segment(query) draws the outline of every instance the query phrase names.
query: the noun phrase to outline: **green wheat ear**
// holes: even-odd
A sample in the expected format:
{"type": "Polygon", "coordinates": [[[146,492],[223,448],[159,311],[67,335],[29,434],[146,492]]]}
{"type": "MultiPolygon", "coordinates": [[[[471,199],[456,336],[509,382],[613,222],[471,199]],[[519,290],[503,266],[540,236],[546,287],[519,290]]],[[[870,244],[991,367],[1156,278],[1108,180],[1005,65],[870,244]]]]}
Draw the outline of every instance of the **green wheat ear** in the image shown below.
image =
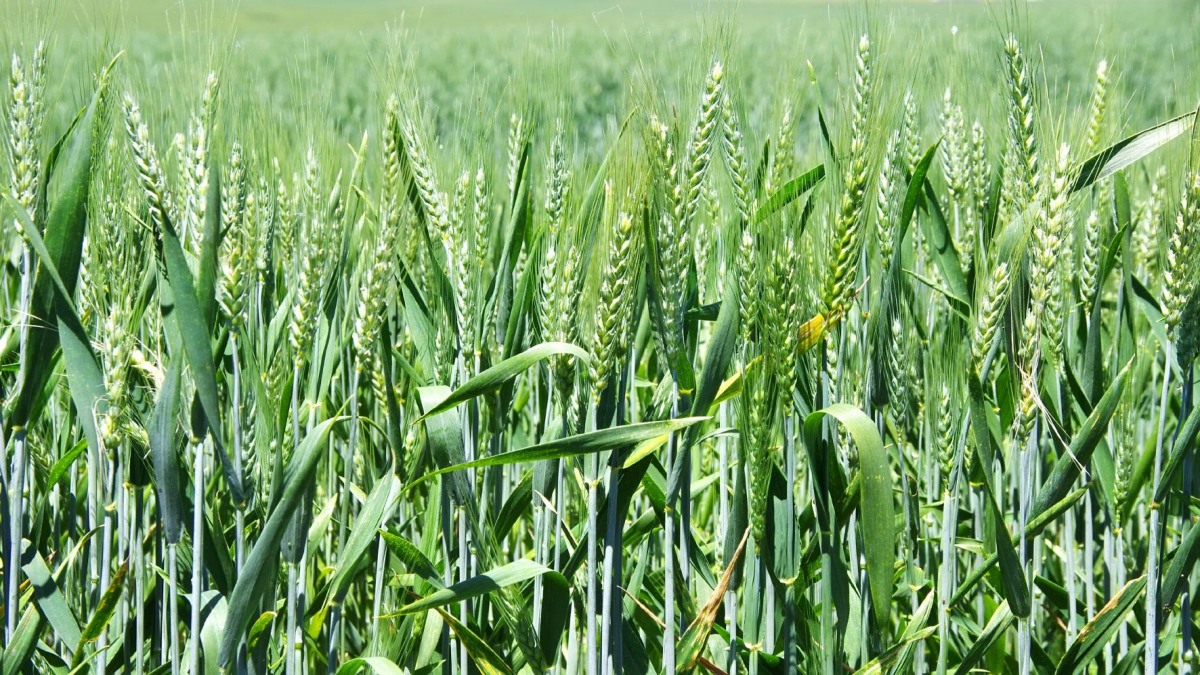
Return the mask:
{"type": "Polygon", "coordinates": [[[1179,325],[1186,305],[1197,287],[1197,276],[1195,272],[1200,244],[1200,236],[1197,225],[1200,221],[1200,171],[1191,173],[1182,193],[1178,210],[1168,243],[1163,288],[1164,321],[1169,333],[1174,333],[1179,325]]]}
{"type": "Polygon", "coordinates": [[[835,218],[829,267],[822,296],[827,314],[842,313],[853,295],[861,243],[862,216],[866,199],[869,155],[868,136],[868,118],[871,111],[872,77],[870,40],[864,33],[858,44],[851,105],[850,147],[845,167],[844,186],[839,207],[835,218]]]}

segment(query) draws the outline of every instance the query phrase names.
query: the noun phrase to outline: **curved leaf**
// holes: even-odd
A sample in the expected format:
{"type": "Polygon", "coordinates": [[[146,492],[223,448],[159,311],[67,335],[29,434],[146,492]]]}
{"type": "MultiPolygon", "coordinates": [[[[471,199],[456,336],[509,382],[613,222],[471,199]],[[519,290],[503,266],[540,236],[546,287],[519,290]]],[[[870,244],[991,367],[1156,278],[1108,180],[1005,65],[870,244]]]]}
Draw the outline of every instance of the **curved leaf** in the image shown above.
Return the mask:
{"type": "Polygon", "coordinates": [[[336,675],[354,675],[365,668],[378,675],[406,675],[408,671],[401,668],[392,661],[383,657],[365,657],[352,659],[346,662],[336,671],[336,675]]]}
{"type": "Polygon", "coordinates": [[[408,604],[397,611],[397,615],[410,614],[437,608],[479,596],[515,584],[524,582],[551,571],[549,568],[527,559],[521,559],[434,592],[415,602],[408,604]]]}
{"type": "Polygon", "coordinates": [[[1083,189],[1114,174],[1138,161],[1172,140],[1182,135],[1193,127],[1197,111],[1189,112],[1134,134],[1095,154],[1080,166],[1071,188],[1072,192],[1083,189]]]}
{"type": "Polygon", "coordinates": [[[611,450],[666,436],[670,433],[708,420],[708,417],[687,417],[677,419],[630,424],[561,438],[517,450],[489,455],[473,461],[450,465],[427,474],[410,484],[408,488],[437,476],[468,469],[523,463],[581,455],[611,450]]]}
{"type": "Polygon", "coordinates": [[[825,417],[833,417],[849,432],[859,452],[859,465],[862,477],[860,493],[860,522],[863,529],[864,549],[872,604],[879,626],[886,626],[892,602],[894,547],[894,509],[891,472],[882,440],[875,425],[865,413],[853,406],[839,403],[809,414],[804,421],[805,442],[812,446],[821,442],[821,429],[825,417]]]}
{"type": "Polygon", "coordinates": [[[506,381],[518,375],[546,358],[557,355],[573,355],[586,364],[590,359],[584,350],[572,344],[559,342],[545,342],[502,361],[473,377],[435,406],[428,410],[415,421],[419,422],[431,416],[439,414],[475,397],[485,394],[497,388],[506,381]]]}

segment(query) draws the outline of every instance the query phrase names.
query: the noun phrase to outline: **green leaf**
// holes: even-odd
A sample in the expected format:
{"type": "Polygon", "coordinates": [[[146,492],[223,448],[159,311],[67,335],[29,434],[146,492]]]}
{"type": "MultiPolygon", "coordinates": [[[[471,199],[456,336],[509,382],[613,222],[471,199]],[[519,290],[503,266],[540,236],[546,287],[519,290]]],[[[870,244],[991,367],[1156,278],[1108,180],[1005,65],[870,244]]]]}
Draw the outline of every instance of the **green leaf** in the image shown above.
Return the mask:
{"type": "Polygon", "coordinates": [[[567,627],[572,608],[570,600],[570,586],[566,577],[559,572],[551,571],[542,575],[542,610],[540,624],[538,628],[538,636],[542,655],[545,663],[552,664],[557,662],[561,639],[567,627]]]}
{"type": "Polygon", "coordinates": [[[1159,594],[1159,611],[1163,613],[1169,611],[1188,584],[1190,572],[1194,570],[1196,561],[1200,556],[1200,526],[1193,522],[1188,522],[1187,531],[1182,540],[1176,548],[1171,559],[1161,579],[1161,586],[1159,594]]]}
{"type": "Polygon", "coordinates": [[[426,581],[439,588],[443,587],[441,575],[434,565],[417,546],[400,536],[382,529],[380,534],[391,553],[397,556],[407,569],[416,574],[426,581]]]}
{"type": "Polygon", "coordinates": [[[1178,429],[1167,461],[1162,470],[1160,480],[1154,494],[1154,502],[1161,504],[1165,502],[1177,475],[1182,469],[1186,457],[1189,453],[1200,429],[1200,407],[1194,406],[1187,418],[1178,429]]]}
{"type": "Polygon", "coordinates": [[[892,477],[882,439],[870,418],[858,408],[839,403],[809,414],[805,419],[804,428],[806,443],[813,446],[821,442],[822,423],[826,416],[832,417],[842,424],[852,437],[859,454],[859,464],[862,480],[860,495],[861,523],[872,606],[879,626],[889,626],[888,618],[892,602],[894,547],[895,540],[892,477]]]}
{"type": "Polygon", "coordinates": [[[921,194],[925,187],[928,173],[935,158],[940,144],[940,139],[929,147],[917,164],[913,173],[910,177],[903,204],[900,219],[896,226],[895,245],[892,262],[890,269],[898,271],[901,267],[903,242],[921,199],[921,194]]]}
{"type": "Polygon", "coordinates": [[[992,614],[984,628],[970,649],[963,658],[956,671],[956,675],[966,675],[972,672],[976,664],[981,660],[997,639],[1001,638],[1014,621],[1015,617],[1009,609],[1007,601],[1000,604],[992,614]]]}
{"type": "Polygon", "coordinates": [[[379,527],[385,517],[393,511],[400,494],[400,481],[390,469],[386,476],[376,481],[363,508],[357,515],[351,534],[339,552],[336,571],[330,585],[327,602],[341,602],[353,581],[353,576],[362,562],[371,545],[375,541],[379,527]]]}
{"type": "Polygon", "coordinates": [[[890,369],[894,359],[889,355],[893,345],[891,329],[900,307],[898,302],[905,279],[902,271],[903,245],[909,226],[917,208],[925,178],[936,155],[938,143],[934,143],[926,152],[916,166],[909,183],[899,220],[893,225],[895,245],[887,274],[883,278],[882,288],[877,300],[878,306],[871,309],[868,326],[871,356],[868,361],[869,377],[868,384],[870,399],[877,406],[883,406],[890,400],[889,383],[894,379],[890,369]]]}
{"type": "MultiPolygon", "coordinates": [[[[56,145],[47,164],[46,180],[55,180],[59,187],[56,199],[46,208],[39,210],[39,215],[45,213],[44,222],[30,223],[27,214],[22,225],[29,238],[43,243],[38,252],[43,271],[51,268],[55,271],[36,275],[32,286],[28,314],[45,320],[31,323],[28,335],[26,362],[31,365],[25,371],[7,423],[10,428],[27,427],[33,417],[40,393],[51,376],[51,358],[59,344],[60,334],[51,325],[57,326],[57,311],[62,304],[59,298],[72,298],[76,289],[87,223],[87,211],[92,173],[93,151],[98,124],[103,117],[100,109],[111,71],[115,64],[116,58],[105,69],[89,104],[79,115],[56,145]]],[[[91,447],[97,447],[94,420],[86,420],[93,408],[81,408],[80,420],[91,447]]],[[[71,339],[74,353],[80,345],[91,347],[85,336],[74,335],[71,339]]],[[[72,400],[78,405],[96,391],[81,382],[81,401],[72,400]]],[[[22,210],[14,209],[19,218],[22,210]]],[[[43,184],[41,191],[43,195],[47,192],[43,184]]]]}
{"type": "Polygon", "coordinates": [[[219,167],[214,166],[212,159],[215,155],[211,155],[207,169],[208,175],[207,201],[205,209],[205,219],[197,268],[196,287],[196,294],[200,312],[211,333],[215,325],[217,309],[216,289],[222,233],[221,228],[222,217],[221,210],[222,205],[219,167]]]}
{"type": "Polygon", "coordinates": [[[169,219],[164,214],[158,231],[159,253],[165,274],[164,283],[169,289],[174,311],[163,305],[163,321],[174,325],[181,340],[183,354],[191,371],[200,405],[232,497],[236,504],[245,504],[245,497],[241,482],[224,446],[216,374],[211,345],[211,330],[201,307],[188,263],[177,234],[169,219]]]}
{"type": "MultiPolygon", "coordinates": [[[[461,418],[457,410],[449,409],[441,413],[425,416],[423,420],[429,447],[435,466],[444,473],[450,473],[448,486],[452,499],[469,510],[477,508],[472,487],[464,475],[443,470],[462,464],[465,457],[461,418]]],[[[418,388],[419,401],[423,410],[430,411],[449,397],[450,391],[446,386],[436,385],[418,388]]],[[[428,474],[409,484],[408,489],[422,480],[432,477],[428,474]]]]}
{"type": "Polygon", "coordinates": [[[108,587],[101,596],[100,601],[84,629],[82,633],[81,640],[76,650],[76,659],[78,660],[84,644],[96,641],[107,626],[119,604],[124,590],[125,580],[129,570],[129,563],[127,561],[122,563],[112,578],[108,587]]]}
{"type": "MultiPolygon", "coordinates": [[[[726,290],[712,335],[708,340],[704,362],[691,407],[693,418],[707,415],[720,389],[730,365],[738,341],[739,311],[738,284],[726,283],[726,290]]],[[[690,455],[687,451],[695,442],[700,426],[691,426],[684,436],[683,451],[678,453],[668,481],[668,494],[672,502],[678,494],[683,473],[684,463],[690,455]]]]}
{"type": "Polygon", "coordinates": [[[437,612],[450,628],[456,639],[463,645],[471,659],[472,665],[478,667],[482,675],[509,675],[513,672],[507,661],[503,658],[492,648],[490,644],[448,612],[438,608],[437,612]]]}
{"type": "Polygon", "coordinates": [[[281,493],[263,527],[261,535],[249,553],[229,600],[230,608],[222,638],[219,661],[222,668],[227,668],[235,655],[238,644],[258,604],[259,594],[263,589],[257,582],[262,576],[275,574],[268,565],[277,559],[281,540],[293,514],[300,505],[301,499],[314,480],[316,466],[334,426],[347,418],[336,417],[327,420],[318,425],[307,435],[296,449],[285,473],[281,493]]]}
{"type": "Polygon", "coordinates": [[[1197,111],[1194,110],[1134,134],[1095,154],[1081,165],[1072,184],[1071,191],[1078,191],[1106,178],[1144,158],[1162,146],[1189,131],[1193,126],[1197,111]]]}
{"type": "MultiPolygon", "coordinates": [[[[55,578],[51,573],[40,553],[33,551],[27,562],[22,565],[22,570],[34,590],[33,599],[44,620],[51,626],[57,639],[68,645],[80,645],[83,634],[55,578]]],[[[22,540],[22,546],[28,551],[30,547],[28,540],[22,540]]]]}
{"type": "Polygon", "coordinates": [[[1030,513],[1032,519],[1062,499],[1074,486],[1080,474],[1081,467],[1087,467],[1096,446],[1103,438],[1117,406],[1132,364],[1131,361],[1118,373],[1101,399],[1072,439],[1069,448],[1057,458],[1051,473],[1038,492],[1030,513]]]}
{"type": "Polygon", "coordinates": [[[1086,672],[1089,665],[1096,659],[1125,619],[1126,614],[1144,590],[1147,582],[1144,576],[1128,582],[1097,614],[1081,631],[1058,664],[1055,675],[1063,675],[1086,672]]]}
{"type": "Polygon", "coordinates": [[[203,668],[206,675],[221,675],[218,660],[221,636],[223,634],[228,613],[228,604],[225,598],[216,591],[208,591],[202,594],[204,608],[202,614],[201,644],[203,668]]]}
{"type": "Polygon", "coordinates": [[[1027,581],[1002,513],[999,508],[991,480],[992,475],[988,468],[994,466],[994,451],[991,434],[988,426],[982,385],[975,372],[971,370],[968,374],[971,425],[976,443],[975,461],[978,475],[982,476],[985,494],[995,525],[995,544],[1000,565],[1004,595],[1016,616],[1023,618],[1029,616],[1031,605],[1027,581]]]}
{"type": "MultiPolygon", "coordinates": [[[[1119,400],[1125,380],[1131,368],[1132,362],[1123,368],[1075,436],[1066,452],[1059,457],[1046,480],[1037,494],[1025,529],[1019,536],[1027,541],[1031,540],[1087,492],[1086,487],[1071,491],[1079,475],[1080,467],[1086,467],[1097,445],[1102,439],[1119,400]]],[[[960,584],[951,600],[951,606],[964,598],[998,560],[994,554],[988,558],[960,584]]]]}
{"type": "MultiPolygon", "coordinates": [[[[1192,128],[1196,111],[1192,111],[1135,134],[1099,152],[1081,165],[1071,186],[1072,193],[1089,187],[1098,181],[1108,177],[1142,159],[1170,141],[1192,128]]],[[[1030,229],[1034,216],[1034,206],[1030,207],[1013,217],[995,237],[999,260],[1009,261],[1014,270],[1023,255],[1028,242],[1030,229]]]]}
{"type": "Polygon", "coordinates": [[[896,673],[910,672],[910,666],[918,643],[937,633],[937,624],[929,625],[929,618],[937,593],[931,590],[926,596],[910,619],[906,628],[898,643],[857,671],[855,675],[881,675],[885,672],[896,673]]]}
{"type": "Polygon", "coordinates": [[[435,592],[398,610],[397,615],[410,614],[429,610],[483,595],[510,585],[524,582],[551,571],[549,568],[527,559],[520,559],[435,592]]]}
{"type": "Polygon", "coordinates": [[[424,413],[416,422],[420,422],[426,418],[443,412],[473,398],[491,392],[508,380],[520,374],[541,361],[552,356],[569,354],[578,358],[585,364],[590,361],[587,353],[579,347],[568,343],[554,342],[545,342],[504,360],[480,373],[466,382],[438,404],[424,413]]]}
{"type": "Polygon", "coordinates": [[[616,449],[665,436],[670,433],[708,420],[708,417],[688,417],[676,419],[630,424],[556,439],[540,444],[507,452],[489,455],[476,460],[447,466],[425,475],[409,484],[406,489],[410,489],[419,483],[437,476],[469,469],[531,462],[582,455],[616,449]]]}
{"type": "Polygon", "coordinates": [[[753,223],[761,223],[774,214],[819,184],[825,177],[825,168],[822,163],[804,173],[790,180],[778,188],[756,211],[753,218],[753,223]]]}
{"type": "MultiPolygon", "coordinates": [[[[951,233],[931,182],[926,179],[925,188],[925,197],[930,217],[919,221],[924,229],[926,242],[942,274],[949,297],[962,299],[969,305],[971,297],[971,292],[962,271],[959,255],[954,246],[951,233]]],[[[965,312],[969,313],[969,306],[965,312]]]]}
{"type": "Polygon", "coordinates": [[[155,404],[149,432],[157,500],[157,511],[162,519],[167,544],[178,544],[182,531],[182,494],[179,484],[179,463],[177,449],[177,424],[183,361],[181,356],[172,357],[167,367],[164,381],[155,404]]]}
{"type": "Polygon", "coordinates": [[[10,641],[0,655],[0,675],[18,675],[28,664],[38,644],[38,638],[42,628],[43,619],[41,613],[35,608],[31,606],[26,609],[10,641]]]}
{"type": "Polygon", "coordinates": [[[383,657],[364,657],[352,659],[346,662],[336,671],[337,675],[354,675],[365,667],[377,675],[407,675],[408,671],[401,668],[392,661],[383,657]]]}
{"type": "Polygon", "coordinates": [[[46,274],[52,281],[50,287],[54,297],[54,312],[59,340],[69,383],[68,391],[74,405],[89,448],[98,455],[101,451],[97,421],[107,414],[107,394],[98,360],[80,320],[70,293],[60,275],[54,260],[25,210],[10,195],[4,195],[17,218],[25,229],[30,247],[37,255],[41,268],[40,273],[46,274]]]}

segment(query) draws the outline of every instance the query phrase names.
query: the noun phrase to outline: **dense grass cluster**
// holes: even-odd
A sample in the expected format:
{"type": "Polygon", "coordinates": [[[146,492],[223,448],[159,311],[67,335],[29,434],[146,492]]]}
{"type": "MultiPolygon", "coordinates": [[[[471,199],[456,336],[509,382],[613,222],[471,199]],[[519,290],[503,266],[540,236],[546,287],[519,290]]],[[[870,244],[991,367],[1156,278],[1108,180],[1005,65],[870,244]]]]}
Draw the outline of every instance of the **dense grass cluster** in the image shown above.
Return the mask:
{"type": "MultiPolygon", "coordinates": [[[[1194,666],[1200,539],[1193,368],[1200,334],[1200,163],[1194,90],[1145,75],[1147,37],[1111,46],[1040,41],[1031,25],[1044,16],[1099,29],[1081,8],[963,14],[963,26],[881,5],[868,16],[803,29],[804,50],[761,25],[643,26],[618,39],[571,27],[520,48],[500,31],[460,42],[407,31],[365,36],[370,62],[350,56],[364,45],[326,38],[287,55],[263,35],[204,39],[184,60],[160,37],[131,33],[98,45],[94,63],[37,34],[11,42],[0,213],[0,447],[3,451],[0,672],[195,673],[740,673],[1184,672],[1194,666]],[[796,55],[773,75],[761,65],[770,53],[796,55]],[[907,49],[951,41],[934,57],[907,49]]],[[[1177,37],[1200,27],[1196,9],[1166,1],[1150,35],[1177,37]]],[[[1199,54],[1178,54],[1176,68],[1194,75],[1199,54]]]]}

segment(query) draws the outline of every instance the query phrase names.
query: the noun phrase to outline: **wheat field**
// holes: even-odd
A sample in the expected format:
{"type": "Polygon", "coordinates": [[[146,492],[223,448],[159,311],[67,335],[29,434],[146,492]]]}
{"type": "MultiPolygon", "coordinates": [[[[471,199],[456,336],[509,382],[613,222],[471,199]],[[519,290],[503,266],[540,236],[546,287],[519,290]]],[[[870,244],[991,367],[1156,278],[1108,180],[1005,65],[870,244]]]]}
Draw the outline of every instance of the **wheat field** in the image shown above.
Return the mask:
{"type": "Polygon", "coordinates": [[[1187,673],[1197,668],[1200,512],[1194,365],[1200,345],[1200,8],[1188,0],[999,2],[671,2],[644,6],[532,0],[445,3],[246,0],[239,4],[4,0],[0,51],[9,57],[0,157],[0,673],[198,674],[823,673],[1187,673]]]}

